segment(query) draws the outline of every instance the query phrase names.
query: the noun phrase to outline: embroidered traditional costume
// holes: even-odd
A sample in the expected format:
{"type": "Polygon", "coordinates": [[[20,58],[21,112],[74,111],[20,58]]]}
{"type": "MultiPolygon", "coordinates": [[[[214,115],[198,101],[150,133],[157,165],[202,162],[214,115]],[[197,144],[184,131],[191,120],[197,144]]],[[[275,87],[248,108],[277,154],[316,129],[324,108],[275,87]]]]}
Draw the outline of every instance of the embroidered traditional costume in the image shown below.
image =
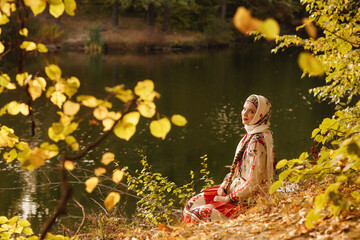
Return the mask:
{"type": "Polygon", "coordinates": [[[206,189],[201,193],[189,200],[184,209],[183,213],[182,222],[187,223],[209,221],[225,220],[231,218],[235,218],[246,209],[247,204],[247,200],[252,194],[267,193],[268,188],[272,181],[273,175],[274,152],[272,134],[269,128],[270,124],[269,120],[271,112],[271,104],[265,97],[258,95],[251,95],[246,101],[255,105],[256,112],[250,124],[245,126],[247,133],[240,141],[237,147],[231,169],[229,174],[227,174],[222,184],[206,189]],[[219,187],[224,188],[227,194],[228,202],[213,201],[218,194],[219,187]]]}

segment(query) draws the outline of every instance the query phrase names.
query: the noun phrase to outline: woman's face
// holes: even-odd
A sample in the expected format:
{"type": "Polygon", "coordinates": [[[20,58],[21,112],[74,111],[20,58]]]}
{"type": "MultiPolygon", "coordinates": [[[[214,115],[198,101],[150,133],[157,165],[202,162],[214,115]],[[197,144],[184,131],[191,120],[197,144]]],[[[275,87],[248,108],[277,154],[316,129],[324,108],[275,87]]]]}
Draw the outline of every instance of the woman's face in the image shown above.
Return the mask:
{"type": "Polygon", "coordinates": [[[254,118],[256,111],[256,110],[255,106],[251,103],[247,101],[244,104],[242,112],[242,121],[244,125],[249,125],[253,118],[254,118]]]}

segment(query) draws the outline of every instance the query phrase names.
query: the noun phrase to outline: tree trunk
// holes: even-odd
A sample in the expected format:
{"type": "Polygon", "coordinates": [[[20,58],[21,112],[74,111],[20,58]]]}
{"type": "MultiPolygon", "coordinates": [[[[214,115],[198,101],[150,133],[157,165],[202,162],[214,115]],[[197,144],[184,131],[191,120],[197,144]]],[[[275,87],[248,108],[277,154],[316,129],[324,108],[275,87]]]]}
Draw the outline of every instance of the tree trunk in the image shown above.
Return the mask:
{"type": "Polygon", "coordinates": [[[153,2],[151,2],[148,4],[147,21],[148,25],[150,28],[154,28],[155,24],[155,6],[153,2]]]}
{"type": "Polygon", "coordinates": [[[227,4],[227,0],[220,0],[221,4],[221,21],[224,22],[226,17],[226,10],[227,4]]]}
{"type": "Polygon", "coordinates": [[[114,0],[113,5],[112,22],[112,26],[113,28],[117,28],[119,25],[119,0],[114,0]]]}
{"type": "Polygon", "coordinates": [[[171,31],[170,18],[170,8],[168,4],[166,4],[164,5],[163,26],[163,32],[168,33],[171,31]]]}

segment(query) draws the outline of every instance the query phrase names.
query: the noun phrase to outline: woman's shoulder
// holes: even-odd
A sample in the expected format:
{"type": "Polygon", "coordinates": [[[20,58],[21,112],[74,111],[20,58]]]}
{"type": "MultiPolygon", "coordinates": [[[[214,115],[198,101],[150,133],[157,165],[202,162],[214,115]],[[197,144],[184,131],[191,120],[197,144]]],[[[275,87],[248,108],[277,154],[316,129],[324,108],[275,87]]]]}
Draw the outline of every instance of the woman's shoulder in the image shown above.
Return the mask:
{"type": "Polygon", "coordinates": [[[257,133],[253,135],[251,139],[249,144],[251,145],[256,143],[260,143],[265,146],[265,137],[264,133],[257,133]]]}

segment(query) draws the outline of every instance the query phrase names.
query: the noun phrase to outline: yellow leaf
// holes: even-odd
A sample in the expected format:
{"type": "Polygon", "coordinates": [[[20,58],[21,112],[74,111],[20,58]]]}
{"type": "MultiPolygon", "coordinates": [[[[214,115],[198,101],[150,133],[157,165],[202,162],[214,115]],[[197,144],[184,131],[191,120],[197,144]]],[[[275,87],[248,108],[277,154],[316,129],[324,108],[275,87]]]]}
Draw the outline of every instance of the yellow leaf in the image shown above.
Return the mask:
{"type": "Polygon", "coordinates": [[[71,77],[66,80],[65,88],[64,89],[64,93],[70,98],[76,93],[80,85],[80,81],[75,77],[71,77]]]}
{"type": "Polygon", "coordinates": [[[65,125],[64,131],[65,132],[63,132],[65,136],[66,136],[74,132],[77,128],[79,124],[76,122],[72,122],[72,123],[66,126],[65,125]]]}
{"type": "Polygon", "coordinates": [[[25,37],[29,36],[28,35],[28,29],[26,28],[24,28],[20,30],[19,33],[21,35],[25,37]]]}
{"type": "Polygon", "coordinates": [[[47,142],[43,142],[40,146],[41,149],[45,151],[46,151],[48,158],[49,159],[50,159],[58,155],[59,151],[59,149],[57,145],[55,144],[50,144],[47,142]]]}
{"type": "Polygon", "coordinates": [[[301,52],[299,55],[298,59],[298,63],[303,72],[307,73],[311,76],[322,76],[324,73],[323,67],[320,61],[313,56],[312,54],[305,52],[301,52]]]}
{"type": "Polygon", "coordinates": [[[82,104],[85,106],[90,108],[94,108],[98,106],[98,103],[96,98],[92,96],[87,96],[82,100],[82,104]]]}
{"type": "Polygon", "coordinates": [[[9,22],[9,18],[7,16],[0,13],[0,25],[3,25],[9,22]]]}
{"type": "Polygon", "coordinates": [[[311,38],[316,39],[317,37],[317,30],[315,26],[309,19],[310,18],[303,18],[302,21],[303,25],[304,23],[305,29],[306,31],[311,38]]]}
{"type": "Polygon", "coordinates": [[[66,80],[66,81],[68,85],[71,85],[77,88],[81,87],[80,86],[80,82],[78,78],[74,77],[71,77],[66,80]]]}
{"type": "Polygon", "coordinates": [[[11,9],[12,11],[11,7],[11,4],[7,2],[4,2],[4,0],[1,2],[1,8],[2,14],[3,12],[6,16],[10,17],[11,15],[11,9]]]}
{"type": "Polygon", "coordinates": [[[102,167],[97,167],[99,168],[94,169],[94,172],[97,177],[98,177],[106,173],[106,169],[102,167]]]}
{"type": "Polygon", "coordinates": [[[39,167],[43,165],[44,164],[46,159],[47,159],[47,155],[45,151],[37,147],[33,148],[35,149],[32,149],[29,160],[31,164],[35,167],[39,167]]]}
{"type": "Polygon", "coordinates": [[[109,111],[107,117],[113,119],[113,120],[117,120],[120,119],[121,115],[121,113],[112,111],[110,113],[109,111]]]}
{"type": "Polygon", "coordinates": [[[88,179],[85,182],[86,188],[85,190],[89,193],[90,193],[95,189],[99,182],[99,179],[96,177],[92,177],[88,179]]]}
{"type": "Polygon", "coordinates": [[[161,119],[152,121],[150,124],[150,131],[152,135],[156,137],[161,138],[164,140],[171,128],[171,124],[168,118],[163,118],[161,119]]]}
{"type": "Polygon", "coordinates": [[[142,96],[141,99],[145,101],[150,101],[150,102],[154,101],[155,98],[160,98],[160,94],[158,92],[154,91],[149,94],[145,96],[142,96]]]}
{"type": "Polygon", "coordinates": [[[66,136],[65,138],[65,142],[66,142],[68,146],[70,146],[73,150],[78,151],[79,149],[79,144],[75,138],[76,137],[70,136],[66,136]]]}
{"type": "Polygon", "coordinates": [[[102,106],[98,106],[98,107],[94,109],[93,114],[96,119],[101,120],[105,119],[107,117],[108,113],[108,109],[106,107],[102,106]]]}
{"type": "Polygon", "coordinates": [[[56,65],[52,64],[46,67],[45,68],[45,72],[48,77],[52,80],[59,80],[61,77],[62,73],[61,69],[56,65]]]}
{"type": "Polygon", "coordinates": [[[122,170],[118,170],[118,169],[114,171],[112,176],[112,180],[116,183],[118,183],[122,180],[124,175],[124,171],[122,170]]]}
{"type": "Polygon", "coordinates": [[[152,118],[155,115],[156,111],[156,106],[154,102],[144,101],[138,105],[138,110],[141,115],[148,118],[152,118]]]}
{"type": "Polygon", "coordinates": [[[120,194],[115,192],[111,192],[111,194],[110,192],[106,198],[105,197],[104,204],[108,211],[110,211],[120,200],[120,194]]]}
{"type": "Polygon", "coordinates": [[[64,126],[60,123],[53,123],[51,127],[48,130],[48,134],[49,138],[56,142],[58,142],[60,140],[64,140],[65,138],[64,130],[64,126]]]}
{"type": "Polygon", "coordinates": [[[30,7],[33,12],[34,16],[35,16],[41,13],[45,10],[46,6],[46,0],[24,0],[25,4],[30,7]]]}
{"type": "Polygon", "coordinates": [[[49,10],[50,14],[54,16],[56,18],[60,17],[63,13],[65,9],[65,7],[64,3],[61,2],[60,4],[50,4],[49,10]]]}
{"type": "Polygon", "coordinates": [[[188,123],[187,122],[186,118],[181,115],[177,114],[175,114],[171,117],[171,121],[174,125],[179,126],[184,126],[188,123]]]}
{"type": "Polygon", "coordinates": [[[134,97],[132,90],[129,89],[127,90],[124,89],[117,92],[116,97],[122,101],[126,103],[127,102],[133,99],[134,97]]]}
{"type": "Polygon", "coordinates": [[[75,165],[74,165],[73,161],[66,160],[64,163],[64,168],[70,171],[73,171],[71,170],[75,169],[75,165]]]}
{"type": "Polygon", "coordinates": [[[23,103],[21,103],[20,106],[20,112],[25,116],[29,115],[30,110],[29,112],[29,106],[27,104],[23,103]]]}
{"type": "Polygon", "coordinates": [[[278,25],[277,21],[271,18],[269,18],[262,22],[261,26],[259,30],[264,36],[266,39],[271,40],[275,39],[279,36],[280,30],[279,23],[278,25]]]}
{"type": "Polygon", "coordinates": [[[104,125],[103,131],[109,131],[113,126],[115,122],[113,119],[109,118],[105,118],[104,120],[102,120],[103,127],[104,125]]]}
{"type": "Polygon", "coordinates": [[[36,44],[34,42],[28,41],[23,41],[23,42],[20,46],[21,49],[25,49],[27,51],[32,51],[36,49],[36,44]]]}
{"type": "Polygon", "coordinates": [[[134,125],[135,127],[138,123],[140,118],[140,113],[136,111],[128,113],[125,115],[124,114],[122,121],[125,123],[130,123],[134,125]]]}
{"type": "Polygon", "coordinates": [[[13,101],[9,103],[7,109],[8,113],[11,115],[16,115],[20,113],[21,107],[20,109],[20,104],[18,102],[14,101],[13,101]]]}
{"type": "Polygon", "coordinates": [[[44,53],[48,52],[48,50],[46,46],[44,44],[38,43],[37,46],[38,52],[40,52],[44,53]]]}
{"type": "Polygon", "coordinates": [[[11,162],[17,157],[17,153],[16,149],[13,148],[11,151],[7,152],[6,151],[3,155],[4,160],[5,159],[7,163],[11,162]]]}
{"type": "Polygon", "coordinates": [[[154,84],[152,80],[147,79],[143,81],[139,81],[136,86],[135,85],[134,91],[136,95],[140,96],[140,97],[149,95],[154,89],[154,84]]]}
{"type": "Polygon", "coordinates": [[[246,34],[249,32],[259,30],[261,25],[261,21],[257,19],[252,17],[250,12],[244,7],[239,7],[236,12],[233,18],[233,21],[234,25],[241,33],[246,34]]]}
{"type": "Polygon", "coordinates": [[[132,123],[128,122],[124,122],[123,120],[119,122],[118,123],[114,129],[114,134],[118,137],[127,141],[134,135],[136,131],[136,126],[132,123]]]}
{"type": "Polygon", "coordinates": [[[7,74],[1,74],[0,77],[0,86],[3,87],[7,86],[11,81],[10,76],[7,74]]]}
{"type": "Polygon", "coordinates": [[[19,142],[18,137],[14,135],[14,130],[5,126],[1,126],[0,131],[0,147],[10,147],[10,148],[14,147],[15,144],[19,142]]]}
{"type": "Polygon", "coordinates": [[[63,93],[56,91],[51,94],[51,99],[50,97],[51,102],[58,106],[60,108],[62,108],[63,103],[66,101],[66,97],[63,93]]]}
{"type": "Polygon", "coordinates": [[[0,53],[1,55],[4,51],[5,49],[5,45],[4,47],[3,43],[0,42],[0,53]]]}
{"type": "Polygon", "coordinates": [[[61,79],[57,81],[54,87],[55,87],[55,91],[57,91],[63,93],[64,93],[65,88],[65,84],[63,80],[61,79]]]}
{"type": "Polygon", "coordinates": [[[102,157],[101,162],[102,164],[107,165],[113,161],[114,161],[115,157],[115,155],[113,153],[109,152],[105,153],[104,153],[102,157]]]}
{"type": "Polygon", "coordinates": [[[16,75],[16,80],[20,86],[22,86],[26,85],[31,78],[32,77],[31,73],[30,75],[26,72],[22,73],[20,73],[16,75]]]}
{"type": "Polygon", "coordinates": [[[65,102],[63,106],[63,110],[66,115],[68,115],[72,116],[77,114],[80,109],[80,104],[78,103],[73,102],[69,100],[65,102]]]}
{"type": "Polygon", "coordinates": [[[31,96],[33,101],[41,96],[43,90],[44,92],[46,88],[46,83],[45,79],[41,77],[38,77],[34,79],[29,81],[29,86],[28,91],[31,96]]]}
{"type": "Polygon", "coordinates": [[[75,14],[76,6],[77,8],[75,0],[64,0],[65,8],[66,13],[71,16],[74,16],[75,14]]]}
{"type": "Polygon", "coordinates": [[[16,89],[16,85],[13,83],[8,83],[5,87],[10,90],[12,90],[16,89]]]}

